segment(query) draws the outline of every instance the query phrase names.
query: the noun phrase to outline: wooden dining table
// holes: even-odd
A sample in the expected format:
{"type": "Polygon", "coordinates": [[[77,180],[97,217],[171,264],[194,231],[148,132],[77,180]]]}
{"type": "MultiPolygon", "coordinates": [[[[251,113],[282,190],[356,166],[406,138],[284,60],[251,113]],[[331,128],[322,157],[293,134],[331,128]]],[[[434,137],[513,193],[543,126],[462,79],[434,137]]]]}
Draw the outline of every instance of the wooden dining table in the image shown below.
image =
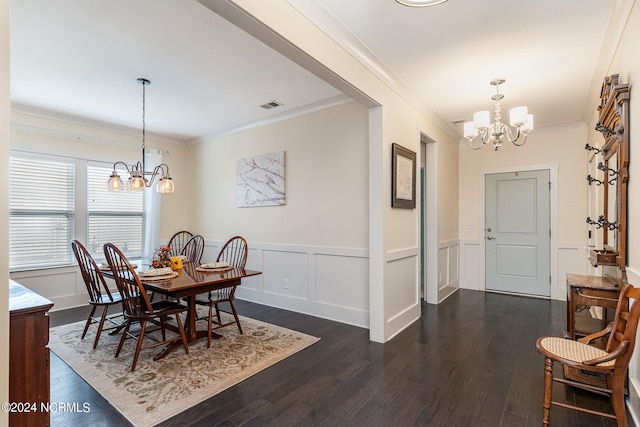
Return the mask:
{"type": "MultiPolygon", "coordinates": [[[[176,277],[165,280],[145,280],[145,277],[139,276],[141,282],[147,291],[161,294],[181,300],[185,299],[188,309],[184,327],[188,343],[194,342],[201,338],[205,338],[209,335],[207,329],[197,330],[197,311],[196,296],[225,288],[236,286],[240,286],[243,278],[259,275],[263,273],[258,271],[234,268],[226,271],[202,271],[198,264],[192,263],[185,263],[176,277]]],[[[176,348],[182,347],[182,343],[178,341],[166,346],[153,360],[162,359],[176,348]]],[[[219,339],[221,335],[212,332],[212,339],[219,339]]],[[[114,277],[110,270],[104,273],[107,277],[114,277]]],[[[171,324],[166,324],[167,328],[173,329],[171,324]]]]}

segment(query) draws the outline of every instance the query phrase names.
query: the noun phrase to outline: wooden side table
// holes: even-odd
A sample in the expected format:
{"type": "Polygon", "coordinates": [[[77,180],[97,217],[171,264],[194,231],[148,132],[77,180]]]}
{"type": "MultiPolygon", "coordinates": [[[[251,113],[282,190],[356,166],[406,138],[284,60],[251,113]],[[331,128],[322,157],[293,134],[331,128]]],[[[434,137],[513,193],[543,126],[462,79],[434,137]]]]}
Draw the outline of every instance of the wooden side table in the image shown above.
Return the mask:
{"type": "Polygon", "coordinates": [[[581,306],[593,306],[602,307],[605,309],[616,309],[620,288],[617,282],[607,277],[572,274],[566,274],[568,298],[567,299],[567,338],[575,340],[577,336],[584,336],[602,329],[607,325],[603,323],[606,319],[601,322],[596,319],[597,325],[592,322],[588,325],[576,325],[576,310],[581,306]]]}

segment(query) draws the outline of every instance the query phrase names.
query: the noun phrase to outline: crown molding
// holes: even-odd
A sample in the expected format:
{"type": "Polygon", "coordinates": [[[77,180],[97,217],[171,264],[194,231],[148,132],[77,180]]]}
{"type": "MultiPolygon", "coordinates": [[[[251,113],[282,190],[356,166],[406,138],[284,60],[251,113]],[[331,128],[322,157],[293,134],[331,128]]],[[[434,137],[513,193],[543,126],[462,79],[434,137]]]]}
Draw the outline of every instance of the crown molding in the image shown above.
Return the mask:
{"type": "MultiPolygon", "coordinates": [[[[11,111],[17,113],[68,123],[100,130],[113,132],[136,137],[140,137],[141,133],[140,129],[117,125],[102,121],[87,118],[31,105],[14,102],[11,102],[11,111]]],[[[185,145],[186,141],[181,139],[171,137],[161,134],[150,132],[146,132],[147,138],[157,141],[174,144],[185,145]]],[[[18,127],[26,130],[29,126],[19,125],[12,122],[12,127],[18,127]]],[[[41,133],[47,130],[43,128],[38,128],[41,133]]],[[[51,130],[51,133],[61,134],[62,133],[51,130]]]]}

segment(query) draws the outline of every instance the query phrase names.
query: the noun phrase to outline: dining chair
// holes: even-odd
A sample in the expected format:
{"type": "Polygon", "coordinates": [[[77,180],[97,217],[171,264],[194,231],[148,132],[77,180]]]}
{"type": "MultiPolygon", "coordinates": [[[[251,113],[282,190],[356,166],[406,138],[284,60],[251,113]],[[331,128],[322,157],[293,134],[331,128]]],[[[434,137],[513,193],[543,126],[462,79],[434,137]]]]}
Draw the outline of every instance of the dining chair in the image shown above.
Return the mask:
{"type": "Polygon", "coordinates": [[[587,336],[576,341],[559,337],[540,337],[536,343],[537,351],[545,357],[544,372],[543,425],[549,425],[550,407],[554,405],[615,419],[619,427],[627,427],[624,388],[628,365],[634,350],[638,321],[640,317],[640,304],[631,304],[630,298],[636,300],[640,297],[640,289],[626,283],[621,289],[614,318],[604,330],[587,336]],[[552,389],[554,381],[566,384],[589,391],[609,395],[613,408],[613,414],[560,402],[552,401],[552,389]],[[593,374],[605,376],[606,384],[602,387],[565,378],[557,378],[553,376],[554,362],[593,374]],[[609,335],[604,349],[589,344],[604,336],[609,335]]]}
{"type": "Polygon", "coordinates": [[[117,247],[108,242],[104,247],[105,256],[114,276],[115,281],[122,296],[126,324],[115,355],[117,359],[127,337],[135,339],[137,343],[131,368],[132,373],[135,369],[141,350],[176,342],[181,340],[187,355],[189,351],[185,332],[179,314],[187,311],[187,307],[175,301],[163,300],[151,303],[145,289],[131,264],[117,247]],[[170,315],[175,315],[179,336],[171,339],[166,339],[166,323],[170,315]],[[147,322],[155,323],[159,322],[162,336],[162,340],[147,334],[154,331],[146,331],[147,322]],[[130,333],[130,326],[136,322],[140,323],[140,330],[138,334],[130,333]],[[143,341],[146,335],[155,342],[143,348],[143,341]]]}
{"type": "Polygon", "coordinates": [[[204,239],[202,235],[195,235],[188,240],[183,248],[180,253],[180,255],[186,256],[189,262],[200,264],[203,255],[205,243],[204,239]]]}
{"type": "Polygon", "coordinates": [[[94,350],[96,348],[103,330],[112,330],[111,334],[116,333],[124,327],[124,321],[115,321],[115,319],[123,316],[122,310],[118,313],[108,315],[108,311],[111,306],[122,304],[121,296],[119,292],[111,292],[106,284],[104,277],[99,267],[89,252],[82,243],[77,240],[73,240],[71,246],[76,259],[89,296],[89,303],[92,307],[80,339],[84,339],[91,324],[97,323],[98,327],[93,346],[94,350]],[[94,317],[97,307],[102,307],[102,313],[99,318],[94,317]],[[113,326],[105,329],[104,326],[105,322],[110,322],[113,326]]]}
{"type": "MultiPolygon", "coordinates": [[[[208,347],[210,347],[212,331],[236,323],[241,335],[243,332],[236,309],[234,305],[235,293],[237,285],[218,290],[209,292],[206,299],[196,299],[196,304],[208,306],[208,347]],[[229,303],[234,320],[223,324],[221,320],[219,304],[225,302],[229,303]],[[213,309],[215,309],[215,313],[217,320],[215,329],[213,326],[213,309]]],[[[246,240],[240,236],[234,236],[225,243],[217,257],[216,262],[225,261],[229,263],[234,268],[243,270],[246,264],[248,249],[246,240]]]]}
{"type": "Polygon", "coordinates": [[[168,245],[172,256],[177,256],[181,254],[183,249],[188,241],[193,237],[193,233],[186,231],[179,231],[172,236],[169,241],[168,245]]]}

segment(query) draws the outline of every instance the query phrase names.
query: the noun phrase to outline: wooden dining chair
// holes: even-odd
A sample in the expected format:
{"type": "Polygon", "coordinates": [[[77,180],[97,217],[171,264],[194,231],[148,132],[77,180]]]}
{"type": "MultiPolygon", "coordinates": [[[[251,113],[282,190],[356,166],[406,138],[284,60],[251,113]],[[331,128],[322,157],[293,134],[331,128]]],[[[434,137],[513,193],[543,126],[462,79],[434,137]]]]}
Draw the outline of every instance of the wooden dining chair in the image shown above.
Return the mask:
{"type": "Polygon", "coordinates": [[[193,237],[193,233],[186,231],[179,231],[172,236],[169,241],[168,245],[172,256],[177,256],[181,254],[183,249],[188,241],[193,237]]]}
{"type": "Polygon", "coordinates": [[[203,255],[205,243],[203,236],[199,235],[195,235],[189,239],[179,254],[187,257],[188,261],[193,263],[200,264],[203,255]]]}
{"type": "MultiPolygon", "coordinates": [[[[233,302],[235,298],[236,285],[215,291],[209,292],[206,299],[196,299],[196,304],[208,306],[208,347],[210,347],[212,331],[236,323],[241,334],[243,333],[237,312],[233,302]],[[219,304],[226,302],[229,303],[234,320],[223,324],[221,320],[219,304]],[[214,308],[217,321],[213,321],[213,312],[214,308]],[[213,327],[213,323],[216,323],[216,328],[213,327]]],[[[234,236],[225,243],[217,257],[216,262],[225,261],[235,268],[242,270],[245,268],[248,251],[246,240],[240,236],[234,236]]]]}
{"type": "Polygon", "coordinates": [[[77,240],[73,240],[71,246],[76,259],[89,296],[89,303],[92,307],[80,339],[84,339],[91,324],[97,323],[98,327],[94,341],[93,348],[96,348],[103,330],[110,330],[115,334],[124,327],[122,308],[118,313],[107,314],[110,306],[122,306],[121,296],[119,292],[111,292],[106,284],[103,274],[94,259],[84,245],[77,240]],[[98,307],[102,307],[102,312],[100,317],[93,317],[98,307]],[[105,322],[109,322],[113,325],[108,328],[104,328],[105,322]],[[121,320],[116,321],[117,317],[121,320]]]}
{"type": "Polygon", "coordinates": [[[558,337],[542,337],[537,340],[536,349],[545,356],[544,374],[543,425],[549,425],[550,407],[554,405],[615,419],[619,427],[627,427],[627,419],[625,407],[624,388],[628,365],[635,347],[636,333],[640,316],[640,304],[635,303],[631,305],[630,299],[637,300],[640,296],[640,289],[627,284],[621,289],[614,319],[604,330],[587,336],[576,341],[558,337]],[[589,391],[610,396],[614,414],[558,402],[552,400],[552,389],[554,381],[577,387],[589,391]],[[564,378],[557,378],[553,376],[554,361],[586,372],[604,375],[606,379],[606,386],[598,386],[564,378]],[[605,348],[601,349],[589,344],[595,340],[604,336],[609,335],[605,348]]]}
{"type": "Polygon", "coordinates": [[[137,343],[132,364],[131,371],[135,370],[139,355],[142,350],[176,342],[181,340],[187,355],[189,351],[185,332],[179,314],[187,311],[188,308],[175,301],[163,300],[151,303],[145,289],[131,264],[117,247],[108,242],[104,247],[104,253],[122,297],[126,322],[123,334],[118,346],[115,357],[119,354],[127,337],[135,339],[137,343]],[[159,323],[161,327],[162,341],[153,336],[147,335],[154,343],[146,347],[142,346],[145,336],[152,331],[146,331],[147,322],[159,323]],[[175,316],[179,334],[177,338],[166,339],[166,324],[168,316],[175,316]],[[130,326],[136,322],[140,323],[140,330],[138,334],[130,333],[130,326]]]}

